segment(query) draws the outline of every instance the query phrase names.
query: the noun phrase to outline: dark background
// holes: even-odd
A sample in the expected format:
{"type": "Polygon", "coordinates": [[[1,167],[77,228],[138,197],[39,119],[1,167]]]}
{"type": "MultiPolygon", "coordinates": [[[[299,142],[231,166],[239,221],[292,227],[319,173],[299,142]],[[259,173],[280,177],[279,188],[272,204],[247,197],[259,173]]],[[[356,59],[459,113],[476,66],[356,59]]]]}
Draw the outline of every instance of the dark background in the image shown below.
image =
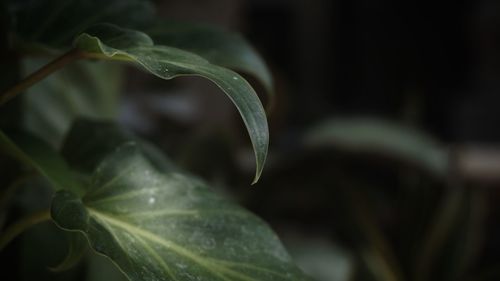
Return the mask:
{"type": "MultiPolygon", "coordinates": [[[[158,1],[160,13],[166,17],[221,25],[244,34],[262,54],[274,73],[280,98],[286,100],[289,121],[303,125],[325,116],[350,114],[375,115],[398,120],[403,119],[419,125],[444,141],[478,141],[491,142],[498,141],[499,133],[496,129],[500,117],[495,113],[498,102],[499,72],[499,49],[500,3],[493,1],[330,1],[323,0],[301,1],[256,0],[252,1],[222,1],[158,1]]],[[[281,99],[277,104],[284,106],[281,99]]]]}
{"type": "MultiPolygon", "coordinates": [[[[160,14],[166,17],[205,23],[214,23],[242,33],[261,53],[274,75],[277,96],[276,107],[269,117],[271,128],[271,153],[261,182],[249,191],[245,179],[251,176],[252,165],[242,165],[233,148],[221,162],[224,172],[206,168],[208,163],[192,163],[187,168],[213,181],[225,172],[238,173],[234,167],[247,167],[246,173],[221,183],[222,189],[262,216],[277,230],[301,262],[321,280],[378,280],[370,269],[366,269],[361,252],[371,243],[364,226],[357,225],[352,206],[368,201],[366,213],[372,213],[371,222],[385,236],[406,279],[418,279],[419,251],[424,247],[433,224],[442,224],[437,218],[453,193],[454,184],[437,180],[408,167],[369,155],[352,155],[336,148],[304,153],[299,144],[304,131],[325,119],[363,116],[391,121],[418,129],[451,148],[471,145],[496,149],[500,136],[500,116],[497,112],[500,104],[500,1],[330,1],[326,0],[298,1],[272,0],[250,1],[228,1],[158,1],[160,14]],[[362,200],[349,201],[352,191],[361,193],[362,200]],[[324,256],[323,250],[331,252],[324,256]]],[[[467,223],[457,220],[440,241],[433,258],[428,260],[431,270],[423,280],[470,280],[481,280],[485,276],[494,280],[499,258],[497,192],[499,172],[497,168],[492,181],[463,181],[467,207],[454,215],[460,218],[470,218],[467,223]],[[477,192],[481,193],[479,203],[469,203],[477,192]],[[463,233],[476,233],[472,239],[463,233]]],[[[214,148],[215,129],[207,129],[195,146],[201,153],[214,148]]],[[[234,110],[221,98],[218,105],[232,113],[214,118],[216,124],[230,123],[237,128],[241,124],[227,121],[226,116],[234,116],[234,110]]],[[[222,158],[221,148],[211,159],[222,158]]],[[[247,137],[242,129],[240,139],[247,137]]]]}

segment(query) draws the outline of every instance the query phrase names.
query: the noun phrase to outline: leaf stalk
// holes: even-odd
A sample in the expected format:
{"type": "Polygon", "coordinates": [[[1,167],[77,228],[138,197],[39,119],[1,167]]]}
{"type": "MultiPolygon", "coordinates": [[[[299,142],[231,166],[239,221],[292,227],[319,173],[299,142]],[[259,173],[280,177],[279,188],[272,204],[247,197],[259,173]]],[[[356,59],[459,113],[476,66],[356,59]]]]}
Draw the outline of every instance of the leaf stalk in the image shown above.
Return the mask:
{"type": "Polygon", "coordinates": [[[75,61],[84,57],[83,52],[77,49],[73,49],[68,52],[57,58],[48,64],[44,66],[1,94],[0,97],[0,105],[4,104],[41,80],[60,69],[71,62],[75,61]]]}

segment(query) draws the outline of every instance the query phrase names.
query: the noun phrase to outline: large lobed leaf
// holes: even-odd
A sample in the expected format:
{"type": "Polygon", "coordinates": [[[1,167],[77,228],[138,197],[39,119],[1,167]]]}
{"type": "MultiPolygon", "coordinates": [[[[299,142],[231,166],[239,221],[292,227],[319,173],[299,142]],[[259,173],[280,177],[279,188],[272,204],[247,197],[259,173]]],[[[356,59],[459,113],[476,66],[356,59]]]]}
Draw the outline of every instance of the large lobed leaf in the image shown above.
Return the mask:
{"type": "Polygon", "coordinates": [[[76,47],[85,52],[87,57],[135,62],[149,72],[163,79],[170,79],[180,76],[202,76],[212,81],[225,92],[239,110],[250,136],[255,153],[256,161],[256,171],[254,183],[260,178],[267,154],[269,139],[268,126],[264,109],[256,93],[246,80],[237,73],[225,68],[212,64],[205,59],[195,54],[171,47],[155,45],[150,37],[144,33],[107,24],[101,24],[91,28],[77,38],[74,43],[76,47]]]}
{"type": "MultiPolygon", "coordinates": [[[[307,280],[305,276],[296,268],[277,237],[263,221],[249,212],[215,194],[202,182],[190,176],[174,171],[161,171],[152,164],[135,142],[129,142],[122,145],[103,160],[98,166],[92,176],[86,195],[80,198],[67,191],[58,192],[53,200],[52,217],[59,226],[66,230],[83,232],[87,237],[92,247],[98,252],[109,257],[123,272],[130,280],[175,280],[179,281],[196,280],[307,280]]],[[[95,125],[94,130],[98,131],[102,128],[95,125]]]]}

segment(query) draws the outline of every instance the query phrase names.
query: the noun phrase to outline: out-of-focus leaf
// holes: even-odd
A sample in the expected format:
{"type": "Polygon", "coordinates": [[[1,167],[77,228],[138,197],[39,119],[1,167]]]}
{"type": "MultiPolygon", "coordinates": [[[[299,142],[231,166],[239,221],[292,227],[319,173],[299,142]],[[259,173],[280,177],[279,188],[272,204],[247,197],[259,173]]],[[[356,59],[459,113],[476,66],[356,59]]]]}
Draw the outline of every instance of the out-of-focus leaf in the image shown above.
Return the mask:
{"type": "Polygon", "coordinates": [[[297,237],[290,239],[283,239],[292,256],[298,265],[306,273],[318,281],[347,281],[352,280],[354,265],[352,257],[343,249],[337,245],[332,243],[330,240],[324,237],[311,237],[309,234],[306,239],[297,237]]]}
{"type": "Polygon", "coordinates": [[[47,48],[69,48],[73,39],[77,35],[93,24],[104,22],[116,24],[126,27],[142,27],[149,23],[153,16],[153,9],[151,3],[145,0],[109,0],[105,1],[95,0],[7,0],[7,4],[12,18],[12,24],[18,40],[32,48],[36,45],[47,48]]]}
{"type": "MultiPolygon", "coordinates": [[[[33,86],[24,96],[24,114],[23,122],[26,129],[40,137],[54,146],[59,147],[72,122],[78,117],[106,119],[115,119],[117,112],[120,87],[122,80],[122,69],[119,65],[100,62],[79,62],[68,66],[33,86]]],[[[30,72],[44,64],[46,60],[37,60],[31,59],[25,61],[25,68],[30,72]]]]}
{"type": "Polygon", "coordinates": [[[463,276],[471,263],[478,245],[478,233],[481,229],[482,216],[484,215],[482,208],[484,204],[483,196],[484,191],[478,190],[473,190],[457,186],[453,186],[446,192],[442,202],[435,215],[435,219],[431,223],[427,234],[421,246],[415,265],[415,280],[428,280],[432,277],[436,276],[441,280],[448,281],[457,280],[463,276]]]}
{"type": "Polygon", "coordinates": [[[448,170],[448,151],[438,142],[422,133],[407,127],[396,125],[387,121],[365,118],[354,118],[352,119],[335,119],[324,123],[312,129],[306,136],[306,142],[312,146],[332,146],[356,152],[371,153],[379,153],[418,165],[436,175],[441,177],[445,176],[448,170]]]}
{"type": "Polygon", "coordinates": [[[348,188],[342,187],[341,192],[336,193],[342,202],[340,203],[342,212],[348,219],[342,230],[349,238],[349,242],[350,246],[355,248],[357,257],[359,259],[366,270],[367,275],[373,280],[386,281],[395,281],[402,280],[403,276],[401,266],[396,258],[392,248],[388,242],[385,235],[377,224],[370,205],[364,196],[357,190],[352,190],[348,188]]]}
{"type": "Polygon", "coordinates": [[[52,203],[52,217],[61,228],[71,231],[80,231],[87,236],[92,247],[98,252],[109,257],[131,280],[261,280],[307,280],[295,266],[276,236],[267,225],[254,215],[216,195],[204,183],[189,176],[174,172],[159,172],[132,142],[124,145],[105,158],[95,171],[86,195],[80,198],[67,191],[58,192],[52,203]]]}
{"type": "MultiPolygon", "coordinates": [[[[66,67],[29,89],[24,101],[23,126],[56,147],[60,145],[62,138],[66,132],[75,116],[95,117],[100,118],[114,118],[116,112],[118,88],[120,84],[121,72],[119,66],[101,63],[78,62],[66,67]]],[[[11,16],[11,23],[18,50],[29,53],[42,51],[57,54],[72,47],[72,42],[76,36],[93,24],[104,22],[112,23],[128,27],[145,27],[153,18],[153,7],[148,0],[111,0],[105,1],[87,0],[5,0],[11,16]]],[[[24,61],[24,68],[29,74],[49,61],[46,59],[30,58],[24,61]]]]}
{"type": "Polygon", "coordinates": [[[101,24],[91,28],[75,39],[75,47],[85,52],[88,57],[113,60],[130,61],[139,65],[152,74],[163,79],[170,79],[180,76],[202,76],[212,81],[226,93],[238,109],[248,130],[254,149],[256,160],[256,171],[254,182],[260,177],[267,154],[269,138],[268,126],[264,109],[256,93],[246,80],[238,74],[228,69],[212,64],[205,59],[193,53],[170,47],[158,45],[154,45],[152,39],[144,33],[107,24],[101,24]]]}
{"type": "Polygon", "coordinates": [[[203,57],[213,64],[219,65],[250,74],[258,78],[271,96],[273,92],[273,84],[272,77],[264,61],[252,46],[239,34],[223,30],[214,26],[175,22],[163,20],[159,20],[149,27],[144,30],[157,44],[174,47],[192,52],[203,57]]]}
{"type": "Polygon", "coordinates": [[[447,241],[442,261],[448,261],[443,268],[445,270],[443,280],[456,280],[462,277],[471,267],[477,261],[479,249],[482,243],[482,236],[485,229],[485,224],[486,210],[485,206],[487,191],[480,189],[467,189],[460,211],[457,215],[458,219],[453,229],[450,233],[450,237],[447,241]]]}
{"type": "Polygon", "coordinates": [[[35,137],[20,133],[12,134],[8,137],[7,135],[0,131],[0,148],[6,153],[17,159],[21,162],[33,168],[48,180],[55,189],[56,190],[60,190],[64,189],[69,190],[78,194],[82,194],[82,189],[79,182],[75,180],[70,170],[62,157],[48,145],[35,137]]]}
{"type": "Polygon", "coordinates": [[[129,142],[133,142],[141,144],[138,148],[144,154],[157,170],[164,171],[178,171],[178,168],[164,155],[156,147],[137,137],[124,128],[113,122],[107,121],[92,121],[88,119],[78,119],[73,125],[67,136],[62,149],[62,153],[66,160],[72,168],[85,174],[91,174],[97,166],[111,151],[124,144],[129,142]]]}

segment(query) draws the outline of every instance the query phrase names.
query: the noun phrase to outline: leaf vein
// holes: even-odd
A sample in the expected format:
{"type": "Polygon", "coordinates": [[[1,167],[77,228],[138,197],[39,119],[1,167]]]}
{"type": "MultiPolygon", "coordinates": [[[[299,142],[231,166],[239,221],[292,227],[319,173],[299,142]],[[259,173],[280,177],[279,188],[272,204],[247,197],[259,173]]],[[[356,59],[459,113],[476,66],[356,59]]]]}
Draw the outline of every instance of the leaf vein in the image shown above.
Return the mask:
{"type": "Polygon", "coordinates": [[[240,273],[206,259],[207,258],[200,257],[175,243],[158,236],[150,231],[144,230],[122,220],[115,218],[111,215],[103,213],[88,207],[89,212],[96,217],[100,218],[101,220],[105,220],[111,224],[118,227],[140,236],[146,239],[159,244],[166,248],[192,260],[208,270],[208,271],[224,280],[231,281],[213,269],[214,267],[221,271],[245,281],[259,281],[240,273]]]}

